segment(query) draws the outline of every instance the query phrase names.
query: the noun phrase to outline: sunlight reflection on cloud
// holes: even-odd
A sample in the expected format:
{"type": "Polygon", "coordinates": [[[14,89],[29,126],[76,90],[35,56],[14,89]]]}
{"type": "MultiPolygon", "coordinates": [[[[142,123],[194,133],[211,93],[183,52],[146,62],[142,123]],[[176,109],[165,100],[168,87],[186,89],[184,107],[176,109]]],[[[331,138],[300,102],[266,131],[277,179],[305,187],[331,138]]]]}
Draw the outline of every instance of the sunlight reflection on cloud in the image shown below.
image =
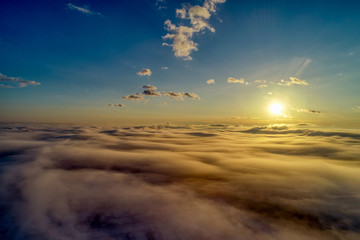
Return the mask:
{"type": "Polygon", "coordinates": [[[357,193],[360,186],[360,170],[357,161],[360,157],[360,134],[341,131],[298,128],[291,126],[267,126],[248,129],[234,126],[212,125],[183,126],[169,125],[106,128],[102,127],[79,127],[35,125],[21,126],[3,125],[0,132],[1,179],[0,196],[3,200],[0,206],[1,217],[0,234],[8,239],[132,239],[205,239],[359,239],[360,217],[358,209],[360,197],[357,193]]]}

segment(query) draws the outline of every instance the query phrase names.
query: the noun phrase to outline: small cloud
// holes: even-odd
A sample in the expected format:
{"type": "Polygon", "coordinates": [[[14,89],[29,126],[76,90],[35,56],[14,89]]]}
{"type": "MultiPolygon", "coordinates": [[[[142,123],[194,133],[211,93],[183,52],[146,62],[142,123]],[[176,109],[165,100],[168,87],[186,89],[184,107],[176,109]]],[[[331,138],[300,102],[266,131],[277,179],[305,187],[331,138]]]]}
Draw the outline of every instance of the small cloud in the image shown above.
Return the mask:
{"type": "Polygon", "coordinates": [[[295,109],[293,108],[291,109],[297,112],[308,113],[320,113],[318,114],[323,113],[321,111],[308,109],[295,109]]]}
{"type": "Polygon", "coordinates": [[[12,86],[8,85],[0,84],[0,88],[15,88],[12,86]]]}
{"type": "Polygon", "coordinates": [[[283,79],[281,79],[279,83],[278,84],[278,85],[283,86],[300,85],[309,85],[308,82],[305,81],[295,77],[289,77],[290,81],[286,81],[283,79]]]}
{"type": "MultiPolygon", "coordinates": [[[[9,77],[4,75],[0,73],[0,82],[5,82],[11,84],[16,84],[21,88],[26,87],[29,85],[41,85],[41,83],[40,82],[25,80],[22,79],[17,77],[9,77]]],[[[0,84],[1,88],[14,88],[14,86],[10,85],[8,85],[0,84]]]]}
{"type": "Polygon", "coordinates": [[[143,91],[143,95],[152,96],[161,96],[161,93],[157,91],[156,92],[157,88],[158,87],[149,85],[145,85],[142,87],[146,90],[143,91]]]}
{"type": "Polygon", "coordinates": [[[159,7],[158,8],[158,10],[166,9],[167,8],[165,4],[166,4],[166,1],[164,0],[155,0],[155,6],[159,7]]]}
{"type": "Polygon", "coordinates": [[[169,40],[173,42],[171,44],[163,43],[163,46],[167,46],[172,47],[175,56],[182,58],[185,60],[192,60],[192,57],[189,55],[194,51],[198,51],[197,44],[193,40],[194,34],[202,33],[207,29],[214,33],[215,29],[209,24],[209,20],[212,14],[216,14],[216,4],[223,3],[227,0],[205,0],[202,6],[197,5],[195,6],[187,5],[183,5],[183,8],[176,10],[176,16],[181,19],[189,20],[191,25],[187,26],[181,24],[177,26],[170,21],[171,20],[166,20],[164,24],[166,28],[166,30],[171,32],[162,37],[165,40],[169,40]]]}
{"type": "Polygon", "coordinates": [[[141,87],[147,90],[157,90],[157,87],[155,86],[149,85],[145,85],[141,87]]]}
{"type": "Polygon", "coordinates": [[[237,79],[236,79],[232,77],[228,77],[227,82],[230,83],[235,83],[246,84],[244,79],[243,78],[237,79]]]}
{"type": "Polygon", "coordinates": [[[164,92],[163,90],[163,94],[166,96],[170,96],[168,97],[174,98],[178,100],[181,100],[182,101],[184,96],[187,97],[192,98],[198,100],[200,100],[200,97],[195,93],[180,92],[178,93],[170,91],[168,92],[164,92]]]}
{"type": "Polygon", "coordinates": [[[257,86],[257,88],[261,88],[260,89],[268,87],[268,85],[264,84],[257,86]]]}
{"type": "Polygon", "coordinates": [[[273,93],[272,92],[268,92],[268,95],[273,95],[273,93]]]}
{"type": "Polygon", "coordinates": [[[163,70],[168,70],[168,67],[166,66],[160,68],[163,70]]]}
{"type": "Polygon", "coordinates": [[[120,103],[121,104],[108,104],[109,107],[125,107],[125,105],[120,103]]]}
{"type": "Polygon", "coordinates": [[[205,82],[209,85],[214,84],[215,84],[215,80],[214,79],[210,79],[205,82]]]}
{"type": "Polygon", "coordinates": [[[195,93],[183,93],[183,97],[184,96],[195,99],[196,100],[200,100],[200,97],[195,93]]]}
{"type": "Polygon", "coordinates": [[[264,80],[254,80],[254,83],[260,83],[264,84],[268,81],[264,80]]]}
{"type": "Polygon", "coordinates": [[[142,101],[144,98],[141,94],[138,93],[134,94],[121,97],[125,100],[136,101],[142,101]]]}
{"type": "Polygon", "coordinates": [[[167,105],[167,103],[165,102],[161,102],[162,105],[167,105]]]}
{"type": "Polygon", "coordinates": [[[183,100],[183,93],[179,92],[181,93],[172,92],[172,91],[167,92],[163,91],[164,96],[170,96],[168,97],[174,98],[178,100],[182,100],[181,101],[183,100]]]}
{"type": "Polygon", "coordinates": [[[69,4],[65,4],[67,5],[68,9],[80,12],[86,15],[97,15],[101,16],[102,14],[100,13],[91,11],[88,7],[84,6],[83,7],[77,6],[71,3],[67,3],[69,4]]]}
{"type": "Polygon", "coordinates": [[[142,76],[151,76],[152,74],[151,70],[149,69],[143,69],[139,72],[137,72],[137,75],[142,76]]]}

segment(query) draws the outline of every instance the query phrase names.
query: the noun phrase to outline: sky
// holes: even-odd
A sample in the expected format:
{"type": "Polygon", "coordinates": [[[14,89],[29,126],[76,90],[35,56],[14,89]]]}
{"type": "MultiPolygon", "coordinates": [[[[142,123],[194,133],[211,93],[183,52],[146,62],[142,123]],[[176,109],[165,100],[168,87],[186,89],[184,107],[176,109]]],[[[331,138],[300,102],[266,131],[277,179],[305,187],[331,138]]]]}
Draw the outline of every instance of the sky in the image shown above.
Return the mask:
{"type": "Polygon", "coordinates": [[[193,1],[149,0],[98,1],[86,0],[60,1],[32,1],[5,0],[0,2],[0,122],[45,122],[68,123],[77,122],[100,123],[119,123],[183,121],[204,121],[258,123],[300,123],[305,122],[337,126],[357,126],[360,119],[360,68],[360,18],[358,11],[360,4],[356,1],[256,1],[210,0],[193,1]],[[278,103],[280,110],[270,110],[273,103],[278,103]]]}

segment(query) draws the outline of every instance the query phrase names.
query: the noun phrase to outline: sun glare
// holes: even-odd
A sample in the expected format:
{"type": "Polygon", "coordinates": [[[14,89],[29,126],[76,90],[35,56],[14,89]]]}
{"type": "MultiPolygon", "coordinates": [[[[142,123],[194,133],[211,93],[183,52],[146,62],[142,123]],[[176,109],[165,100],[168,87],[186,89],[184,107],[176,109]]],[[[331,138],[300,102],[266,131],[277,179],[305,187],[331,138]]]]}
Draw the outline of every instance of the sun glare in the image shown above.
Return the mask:
{"type": "Polygon", "coordinates": [[[283,107],[284,109],[283,105],[277,102],[273,103],[271,103],[269,107],[269,111],[273,114],[278,115],[283,115],[283,107]]]}

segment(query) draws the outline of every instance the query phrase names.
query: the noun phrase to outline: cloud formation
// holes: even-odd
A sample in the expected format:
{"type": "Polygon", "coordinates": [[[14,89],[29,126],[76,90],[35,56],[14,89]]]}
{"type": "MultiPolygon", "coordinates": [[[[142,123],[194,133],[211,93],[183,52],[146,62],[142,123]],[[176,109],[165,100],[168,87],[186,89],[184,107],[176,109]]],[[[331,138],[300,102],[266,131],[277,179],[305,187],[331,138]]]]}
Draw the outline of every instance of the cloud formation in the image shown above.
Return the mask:
{"type": "Polygon", "coordinates": [[[323,113],[321,111],[308,109],[292,109],[295,110],[296,112],[311,113],[323,113]]]}
{"type": "Polygon", "coordinates": [[[98,12],[91,11],[88,7],[84,6],[83,7],[77,6],[71,3],[67,3],[69,4],[66,4],[68,8],[68,9],[80,12],[86,15],[97,15],[101,16],[102,14],[98,12]]]}
{"type": "Polygon", "coordinates": [[[121,97],[125,100],[136,101],[142,101],[144,98],[141,94],[137,93],[135,94],[128,95],[121,97]]]}
{"type": "Polygon", "coordinates": [[[157,87],[155,86],[148,85],[144,85],[143,88],[144,88],[143,95],[152,96],[162,96],[160,92],[156,91],[157,89],[157,87]]]}
{"type": "Polygon", "coordinates": [[[0,73],[0,82],[8,83],[6,84],[0,84],[0,87],[3,88],[14,88],[13,84],[14,85],[15,84],[19,87],[21,88],[26,87],[29,85],[41,85],[41,83],[40,82],[25,80],[22,79],[17,77],[9,77],[4,75],[0,73]],[[9,84],[11,85],[8,85],[9,84]]]}
{"type": "Polygon", "coordinates": [[[168,67],[166,66],[160,68],[163,70],[168,70],[168,67]]]}
{"type": "Polygon", "coordinates": [[[205,82],[209,85],[214,84],[215,84],[215,80],[214,79],[210,79],[205,82]]]}
{"type": "Polygon", "coordinates": [[[193,40],[194,34],[201,33],[207,29],[211,31],[211,32],[215,32],[215,29],[209,24],[209,20],[212,14],[216,14],[216,4],[223,3],[227,0],[205,0],[202,6],[197,5],[195,6],[187,5],[183,5],[183,8],[176,10],[176,16],[181,19],[190,21],[190,26],[181,25],[181,24],[177,26],[170,21],[171,20],[166,20],[164,24],[165,24],[166,30],[171,32],[162,37],[165,40],[169,40],[173,42],[171,44],[163,43],[164,46],[168,46],[172,47],[175,56],[182,58],[185,60],[192,60],[191,53],[194,51],[198,51],[197,44],[193,40]]]}
{"type": "Polygon", "coordinates": [[[290,81],[286,81],[283,79],[281,79],[280,83],[277,84],[281,86],[286,86],[288,87],[292,85],[309,85],[308,82],[305,81],[295,77],[289,77],[290,81]]]}
{"type": "Polygon", "coordinates": [[[192,98],[196,100],[200,100],[201,99],[196,93],[180,92],[178,93],[170,91],[169,92],[163,91],[164,96],[168,96],[175,99],[180,100],[182,101],[184,96],[190,98],[192,98]]]}
{"type": "Polygon", "coordinates": [[[183,97],[186,97],[191,98],[196,100],[200,100],[200,98],[196,93],[182,92],[177,93],[172,91],[161,91],[163,92],[157,91],[157,87],[155,86],[149,85],[145,85],[141,87],[145,90],[143,90],[142,94],[136,93],[136,94],[124,96],[123,99],[128,100],[136,101],[140,101],[144,100],[144,96],[161,97],[162,97],[162,95],[171,97],[172,98],[179,100],[184,100],[183,97]]]}
{"type": "Polygon", "coordinates": [[[230,239],[282,240],[295,239],[323,240],[332,239],[356,240],[360,238],[360,215],[358,209],[360,198],[358,191],[360,187],[360,168],[356,163],[360,156],[360,133],[302,128],[283,125],[260,126],[248,129],[230,125],[170,125],[111,127],[92,127],[60,125],[35,125],[1,124],[0,129],[0,199],[0,234],[10,240],[47,239],[161,239],[190,239],[207,240],[230,239]]]}
{"type": "Polygon", "coordinates": [[[249,85],[249,82],[246,82],[245,79],[241,78],[240,79],[236,79],[232,77],[228,77],[227,82],[230,83],[237,83],[242,84],[249,85]]]}
{"type": "Polygon", "coordinates": [[[151,70],[149,69],[142,69],[141,71],[137,72],[137,75],[140,76],[151,76],[152,74],[151,70]]]}

